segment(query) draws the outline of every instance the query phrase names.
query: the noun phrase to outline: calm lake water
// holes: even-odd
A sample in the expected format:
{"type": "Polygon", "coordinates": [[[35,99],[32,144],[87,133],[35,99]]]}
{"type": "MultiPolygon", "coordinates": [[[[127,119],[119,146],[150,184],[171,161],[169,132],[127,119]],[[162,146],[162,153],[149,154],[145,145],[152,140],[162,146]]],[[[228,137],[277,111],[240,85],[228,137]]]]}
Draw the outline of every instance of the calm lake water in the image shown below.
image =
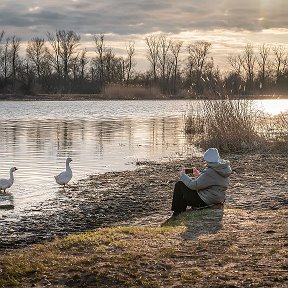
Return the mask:
{"type": "MultiPolygon", "coordinates": [[[[65,157],[72,157],[73,182],[92,174],[124,170],[135,169],[137,161],[154,160],[158,161],[175,158],[184,157],[188,154],[197,155],[198,151],[189,142],[183,131],[184,125],[184,115],[189,112],[189,108],[194,101],[182,100],[176,101],[82,101],[60,102],[56,101],[30,102],[0,102],[0,178],[9,178],[9,168],[15,165],[19,170],[15,172],[15,183],[9,190],[9,195],[0,195],[0,208],[9,203],[14,205],[14,209],[10,210],[0,209],[0,217],[7,217],[15,214],[19,215],[47,200],[58,196],[60,189],[54,181],[54,176],[65,169],[65,157]]],[[[288,111],[288,100],[264,100],[255,103],[265,111],[274,114],[284,111],[288,111]]]]}

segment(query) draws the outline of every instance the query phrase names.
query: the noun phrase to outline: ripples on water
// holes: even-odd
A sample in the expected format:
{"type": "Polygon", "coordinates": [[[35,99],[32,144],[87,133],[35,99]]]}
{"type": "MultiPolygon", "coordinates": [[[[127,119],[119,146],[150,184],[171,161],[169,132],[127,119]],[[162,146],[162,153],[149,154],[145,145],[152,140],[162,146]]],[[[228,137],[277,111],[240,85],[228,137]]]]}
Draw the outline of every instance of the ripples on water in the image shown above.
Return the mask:
{"type": "Polygon", "coordinates": [[[111,171],[134,169],[137,160],[160,160],[169,157],[180,157],[195,149],[187,143],[183,130],[183,116],[187,109],[188,102],[184,101],[173,102],[145,101],[102,101],[88,102],[2,102],[0,110],[0,178],[9,178],[9,167],[16,166],[19,170],[15,172],[15,183],[9,190],[12,195],[0,198],[2,207],[12,201],[16,212],[36,206],[41,202],[55,197],[59,192],[59,188],[54,181],[54,176],[65,168],[65,160],[69,155],[74,160],[71,164],[74,182],[90,174],[111,171]]]}
{"type": "Polygon", "coordinates": [[[183,115],[188,112],[192,101],[78,101],[64,102],[44,101],[42,102],[0,102],[0,178],[9,178],[9,167],[16,166],[19,170],[15,172],[15,183],[10,189],[10,195],[0,196],[0,207],[14,207],[14,210],[0,209],[0,215],[28,210],[42,202],[59,195],[59,187],[55,184],[53,176],[62,171],[65,166],[65,159],[69,156],[73,158],[72,166],[74,182],[90,174],[133,169],[137,160],[158,160],[183,156],[197,152],[187,139],[183,131],[183,115]]]}

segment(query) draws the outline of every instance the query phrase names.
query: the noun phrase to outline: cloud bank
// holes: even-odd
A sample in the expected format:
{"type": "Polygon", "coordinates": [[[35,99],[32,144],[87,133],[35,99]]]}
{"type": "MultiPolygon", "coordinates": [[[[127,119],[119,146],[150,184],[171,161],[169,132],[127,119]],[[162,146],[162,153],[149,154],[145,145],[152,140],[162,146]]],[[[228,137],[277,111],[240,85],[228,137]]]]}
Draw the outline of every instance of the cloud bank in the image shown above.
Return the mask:
{"type": "Polygon", "coordinates": [[[180,0],[120,0],[107,0],[103,1],[85,0],[40,1],[27,0],[23,1],[13,0],[2,0],[0,6],[0,29],[6,30],[10,33],[14,31],[21,31],[21,36],[25,37],[24,30],[28,36],[33,34],[42,35],[48,31],[52,32],[61,29],[70,29],[80,34],[91,33],[89,34],[108,33],[123,35],[135,34],[139,35],[148,34],[159,31],[166,33],[178,34],[184,31],[199,30],[204,32],[216,29],[222,29],[234,31],[245,30],[254,32],[269,29],[288,28],[288,6],[286,0],[244,0],[240,1],[230,0],[192,0],[188,1],[180,0]]]}
{"type": "Polygon", "coordinates": [[[227,55],[231,53],[238,53],[247,43],[281,45],[288,47],[288,9],[287,0],[176,0],[105,0],[100,1],[90,0],[51,0],[47,1],[33,0],[0,0],[0,31],[4,30],[6,34],[10,36],[14,35],[18,37],[24,42],[34,37],[46,37],[47,32],[53,33],[57,30],[72,30],[81,36],[81,41],[84,47],[91,51],[94,50],[92,35],[102,33],[106,34],[105,39],[114,50],[125,55],[125,44],[130,40],[136,40],[137,60],[140,66],[145,67],[145,45],[144,40],[145,36],[154,33],[166,33],[174,39],[179,39],[185,42],[200,40],[210,41],[213,45],[213,54],[216,65],[225,66],[227,62],[227,55]]]}

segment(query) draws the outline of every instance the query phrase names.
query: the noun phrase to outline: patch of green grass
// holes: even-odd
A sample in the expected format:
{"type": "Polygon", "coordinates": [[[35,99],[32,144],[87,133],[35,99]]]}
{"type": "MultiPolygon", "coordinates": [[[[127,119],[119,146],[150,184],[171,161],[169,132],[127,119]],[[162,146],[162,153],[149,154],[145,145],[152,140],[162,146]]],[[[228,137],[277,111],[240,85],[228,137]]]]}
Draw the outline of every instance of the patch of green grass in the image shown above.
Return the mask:
{"type": "MultiPolygon", "coordinates": [[[[0,268],[0,287],[16,286],[20,283],[29,283],[32,279],[36,282],[46,278],[52,283],[59,277],[67,278],[65,274],[80,272],[83,274],[88,273],[92,273],[100,278],[106,277],[110,278],[109,271],[115,269],[120,266],[126,271],[137,271],[140,265],[148,265],[149,261],[147,254],[149,257],[149,247],[156,243],[162,242],[173,230],[167,227],[159,228],[123,227],[110,228],[100,229],[94,232],[90,232],[67,236],[63,238],[59,238],[50,243],[37,245],[20,253],[16,251],[0,257],[1,261],[0,268]],[[130,246],[132,241],[134,245],[130,246]]],[[[151,284],[150,281],[143,279],[142,284],[146,281],[151,284]]],[[[136,273],[133,277],[137,277],[136,273]]]]}
{"type": "Polygon", "coordinates": [[[261,287],[269,287],[271,279],[281,284],[288,280],[281,277],[275,277],[279,271],[285,269],[285,248],[283,222],[286,214],[279,211],[247,211],[239,209],[225,209],[225,214],[218,210],[209,209],[183,213],[174,221],[169,222],[167,226],[155,228],[143,227],[121,227],[105,228],[94,231],[67,236],[45,244],[35,245],[0,255],[0,287],[29,287],[33,284],[43,286],[48,284],[52,287],[170,287],[177,285],[181,287],[190,287],[196,283],[203,287],[209,286],[224,287],[231,280],[238,288],[244,283],[251,284],[250,279],[254,278],[252,285],[261,287]],[[271,227],[277,232],[270,234],[264,233],[271,227]],[[218,225],[224,214],[224,225],[218,225]],[[210,229],[217,225],[217,230],[210,229]]]}
{"type": "Polygon", "coordinates": [[[187,224],[196,221],[203,220],[206,218],[211,218],[215,217],[215,212],[220,211],[217,209],[200,209],[198,210],[193,210],[181,213],[177,217],[173,218],[170,218],[169,221],[164,224],[163,227],[175,227],[187,224]]]}

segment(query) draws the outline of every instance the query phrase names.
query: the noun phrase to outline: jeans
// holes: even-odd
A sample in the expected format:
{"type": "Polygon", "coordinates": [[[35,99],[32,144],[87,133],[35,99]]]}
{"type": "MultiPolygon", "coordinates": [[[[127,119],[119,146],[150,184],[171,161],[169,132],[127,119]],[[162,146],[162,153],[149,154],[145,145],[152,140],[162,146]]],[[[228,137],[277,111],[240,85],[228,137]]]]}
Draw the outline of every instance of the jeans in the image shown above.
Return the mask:
{"type": "Polygon", "coordinates": [[[173,216],[176,216],[182,212],[186,211],[187,206],[191,206],[193,208],[205,207],[207,205],[200,197],[197,192],[197,191],[189,189],[182,181],[178,181],[175,185],[173,195],[172,206],[171,210],[174,211],[173,216]]]}

